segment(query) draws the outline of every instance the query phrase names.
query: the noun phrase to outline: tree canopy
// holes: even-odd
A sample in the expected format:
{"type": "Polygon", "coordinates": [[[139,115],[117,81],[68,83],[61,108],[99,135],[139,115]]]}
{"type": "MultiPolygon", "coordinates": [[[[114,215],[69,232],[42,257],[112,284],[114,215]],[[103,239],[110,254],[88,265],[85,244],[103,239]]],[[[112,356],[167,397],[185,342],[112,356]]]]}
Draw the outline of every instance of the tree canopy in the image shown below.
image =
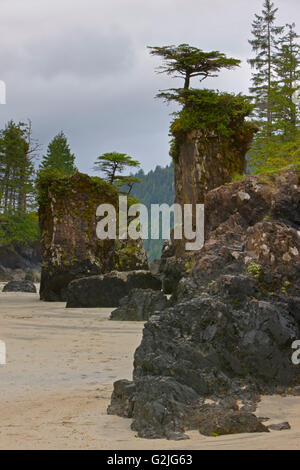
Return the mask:
{"type": "Polygon", "coordinates": [[[240,64],[240,60],[232,58],[227,58],[226,55],[218,51],[205,52],[198,48],[185,44],[181,44],[178,46],[172,45],[168,46],[156,47],[148,46],[151,55],[162,57],[164,63],[157,68],[158,73],[166,73],[170,75],[178,76],[184,78],[184,89],[188,89],[190,86],[190,80],[194,77],[200,77],[200,82],[209,77],[216,77],[221,69],[232,69],[240,64]]]}
{"type": "Polygon", "coordinates": [[[105,153],[99,156],[96,160],[93,167],[94,171],[99,171],[105,175],[105,179],[108,183],[118,185],[116,186],[121,187],[125,185],[128,186],[130,192],[132,188],[134,183],[138,182],[138,178],[130,175],[125,175],[123,174],[126,169],[132,168],[139,168],[140,162],[136,160],[133,160],[133,158],[127,154],[115,152],[108,152],[110,153],[105,153]]]}

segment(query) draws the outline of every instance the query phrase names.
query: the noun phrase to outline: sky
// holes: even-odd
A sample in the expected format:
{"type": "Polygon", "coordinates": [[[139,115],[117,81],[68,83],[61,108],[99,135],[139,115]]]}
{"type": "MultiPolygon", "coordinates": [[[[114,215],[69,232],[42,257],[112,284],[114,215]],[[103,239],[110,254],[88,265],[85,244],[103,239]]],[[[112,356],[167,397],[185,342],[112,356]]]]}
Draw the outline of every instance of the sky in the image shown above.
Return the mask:
{"type": "MultiPolygon", "coordinates": [[[[76,163],[79,170],[91,174],[94,160],[103,153],[113,151],[125,153],[140,161],[142,168],[146,171],[169,164],[169,125],[174,108],[154,98],[158,90],[182,86],[181,80],[155,73],[155,69],[160,63],[160,58],[150,56],[147,46],[176,45],[186,43],[204,50],[218,50],[243,61],[240,68],[232,71],[221,72],[219,78],[209,79],[200,87],[216,88],[222,91],[247,93],[250,84],[251,70],[246,60],[251,56],[251,47],[248,43],[254,14],[261,12],[263,0],[54,0],[0,0],[0,80],[5,81],[7,93],[5,105],[0,105],[0,128],[4,127],[8,120],[21,121],[32,120],[33,136],[41,143],[41,155],[46,153],[48,142],[63,129],[76,156],[76,163]]],[[[295,22],[300,27],[300,0],[274,0],[279,9],[277,18],[279,24],[295,22]]],[[[196,88],[199,82],[194,78],[191,85],[196,88]]]]}

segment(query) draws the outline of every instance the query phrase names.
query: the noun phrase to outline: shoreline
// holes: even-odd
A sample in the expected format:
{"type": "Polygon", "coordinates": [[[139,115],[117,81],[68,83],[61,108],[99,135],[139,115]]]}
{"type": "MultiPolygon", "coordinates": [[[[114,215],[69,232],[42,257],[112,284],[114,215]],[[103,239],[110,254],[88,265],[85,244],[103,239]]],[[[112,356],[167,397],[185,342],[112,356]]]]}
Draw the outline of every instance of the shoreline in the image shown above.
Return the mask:
{"type": "Polygon", "coordinates": [[[0,293],[0,340],[5,341],[7,350],[7,364],[0,366],[0,384],[1,388],[0,409],[1,420],[0,431],[0,449],[104,449],[108,450],[161,449],[175,450],[218,449],[300,449],[300,397],[266,396],[259,404],[255,414],[272,418],[266,424],[289,421],[291,430],[254,434],[244,434],[213,437],[201,436],[198,431],[187,432],[191,440],[183,441],[169,441],[165,439],[150,440],[138,438],[130,428],[131,420],[106,414],[114,381],[120,379],[131,379],[134,351],[140,343],[143,326],[143,322],[112,322],[107,319],[112,309],[66,309],[63,303],[40,302],[38,294],[0,293]]]}

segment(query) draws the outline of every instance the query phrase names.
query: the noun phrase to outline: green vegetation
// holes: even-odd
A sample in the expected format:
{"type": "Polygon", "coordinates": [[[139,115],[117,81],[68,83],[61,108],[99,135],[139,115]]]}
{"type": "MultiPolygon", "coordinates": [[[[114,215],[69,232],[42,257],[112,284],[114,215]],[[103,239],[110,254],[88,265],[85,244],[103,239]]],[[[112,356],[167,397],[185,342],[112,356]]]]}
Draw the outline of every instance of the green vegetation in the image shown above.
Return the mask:
{"type": "Polygon", "coordinates": [[[30,213],[18,214],[10,214],[0,215],[0,246],[7,246],[14,245],[18,243],[29,243],[34,242],[39,240],[40,234],[38,226],[38,216],[36,212],[28,212],[30,213]]]}
{"type": "Polygon", "coordinates": [[[253,275],[254,278],[257,279],[259,278],[261,270],[261,266],[258,264],[254,262],[251,262],[248,267],[248,273],[252,275],[253,275]]]}
{"type": "Polygon", "coordinates": [[[300,167],[300,132],[296,132],[294,138],[287,142],[283,141],[279,138],[274,138],[267,141],[262,137],[257,138],[252,147],[248,155],[249,166],[252,171],[257,174],[275,175],[282,169],[286,167],[293,166],[300,167]]]}
{"type": "MultiPolygon", "coordinates": [[[[182,106],[181,111],[174,113],[175,117],[171,125],[170,132],[171,138],[170,155],[176,160],[179,155],[181,138],[190,130],[201,129],[207,132],[211,131],[220,136],[227,138],[233,137],[238,126],[244,125],[244,119],[251,114],[253,108],[245,96],[219,92],[207,89],[190,89],[190,80],[194,77],[201,77],[201,82],[209,77],[216,77],[221,69],[233,69],[241,63],[238,59],[228,58],[224,54],[217,51],[204,52],[200,49],[184,44],[178,46],[150,47],[151,54],[161,56],[163,60],[163,65],[159,67],[158,72],[170,75],[181,76],[184,80],[184,88],[172,89],[158,93],[156,97],[163,98],[166,102],[175,101],[182,106]]],[[[254,127],[249,124],[249,129],[254,127]]],[[[246,125],[245,129],[240,132],[246,131],[246,125]]]]}
{"type": "Polygon", "coordinates": [[[134,160],[129,156],[125,154],[114,152],[109,152],[111,153],[106,153],[98,157],[94,165],[94,171],[99,171],[105,175],[105,179],[109,184],[113,184],[118,187],[122,191],[127,186],[128,188],[127,193],[129,194],[132,190],[134,184],[140,182],[139,178],[131,175],[127,176],[122,174],[126,168],[138,168],[141,164],[136,160],[134,160]]]}
{"type": "MultiPolygon", "coordinates": [[[[191,46],[187,44],[180,44],[179,46],[175,46],[149,47],[151,56],[152,54],[163,58],[163,65],[157,69],[158,73],[164,73],[175,76],[181,76],[184,80],[184,88],[185,90],[189,89],[191,77],[201,77],[200,82],[209,77],[216,77],[218,72],[222,69],[232,69],[240,64],[240,60],[232,58],[227,58],[224,54],[217,51],[205,52],[200,49],[191,46]]],[[[167,98],[164,93],[160,93],[156,96],[160,97],[167,98]]]]}
{"type": "Polygon", "coordinates": [[[38,218],[35,210],[34,165],[35,152],[38,150],[38,144],[33,141],[31,133],[31,125],[30,121],[26,124],[21,122],[17,123],[9,121],[4,129],[0,130],[0,246],[10,245],[33,242],[39,239],[38,218]]]}
{"type": "Polygon", "coordinates": [[[55,136],[49,144],[47,151],[47,155],[43,157],[40,167],[40,171],[51,169],[56,170],[63,174],[70,175],[74,174],[77,170],[74,164],[75,160],[75,155],[71,153],[71,151],[67,141],[67,138],[62,131],[55,136]]]}
{"type": "MultiPolygon", "coordinates": [[[[178,154],[178,139],[180,142],[180,137],[191,130],[201,129],[206,132],[213,131],[226,138],[232,138],[235,136],[237,127],[242,126],[245,118],[251,114],[253,107],[245,96],[226,93],[222,93],[212,90],[205,89],[201,90],[180,90],[174,99],[184,105],[181,111],[174,113],[175,118],[171,124],[170,133],[173,137],[170,154],[174,159],[178,154]]],[[[249,128],[253,125],[249,123],[249,128]]]]}
{"type": "Polygon", "coordinates": [[[22,214],[31,209],[33,205],[34,185],[34,172],[33,161],[37,147],[32,141],[31,134],[31,124],[17,123],[9,121],[4,129],[0,131],[0,213],[7,214],[22,214]]]}
{"type": "MultiPolygon", "coordinates": [[[[131,194],[147,207],[149,213],[150,215],[150,210],[151,204],[160,204],[165,203],[169,205],[173,204],[175,196],[174,173],[174,169],[173,164],[171,164],[164,168],[158,166],[153,170],[146,174],[141,169],[136,175],[141,181],[139,185],[135,185],[131,194]]],[[[164,241],[161,236],[159,240],[153,240],[149,239],[144,241],[145,248],[147,252],[149,261],[160,258],[164,241]]]]}
{"type": "Polygon", "coordinates": [[[296,103],[295,96],[300,87],[299,81],[300,77],[299,60],[300,45],[296,42],[299,37],[295,30],[295,24],[288,24],[284,27],[276,25],[276,14],[278,9],[274,8],[274,4],[269,0],[265,0],[261,16],[256,14],[252,27],[253,39],[249,40],[255,55],[249,62],[254,70],[252,77],[252,86],[250,90],[255,108],[255,115],[259,129],[249,155],[249,170],[259,173],[276,171],[282,167],[299,163],[299,107],[296,103]]]}

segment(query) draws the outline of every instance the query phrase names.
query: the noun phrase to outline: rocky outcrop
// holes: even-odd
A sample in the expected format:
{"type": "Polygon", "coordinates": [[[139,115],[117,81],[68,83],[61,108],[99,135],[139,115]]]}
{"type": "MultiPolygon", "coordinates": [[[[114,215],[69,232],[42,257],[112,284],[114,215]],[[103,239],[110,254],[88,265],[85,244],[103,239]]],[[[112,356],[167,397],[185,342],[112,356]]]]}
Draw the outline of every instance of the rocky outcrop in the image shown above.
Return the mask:
{"type": "Polygon", "coordinates": [[[300,338],[300,184],[299,171],[291,168],[270,180],[252,176],[240,181],[222,186],[209,192],[205,197],[206,219],[206,242],[201,251],[195,252],[190,275],[180,281],[171,306],[150,317],[144,328],[142,343],[135,352],[133,382],[118,381],[115,386],[108,412],[133,418],[132,428],[142,437],[158,437],[181,438],[185,429],[198,429],[205,435],[215,435],[232,432],[265,431],[264,427],[253,414],[260,394],[281,392],[296,385],[300,379],[300,369],[291,361],[293,341],[300,338]]]}
{"type": "Polygon", "coordinates": [[[118,307],[121,299],[129,294],[134,289],[146,289],[161,290],[161,281],[149,272],[151,271],[141,271],[119,272],[115,271],[102,275],[83,278],[72,281],[69,285],[67,291],[67,308],[91,307],[118,307]]]}
{"type": "Polygon", "coordinates": [[[166,308],[168,303],[167,298],[161,291],[157,291],[150,289],[133,289],[128,296],[121,299],[119,303],[119,307],[111,313],[110,320],[125,321],[144,321],[148,320],[150,316],[163,309],[166,308]]]}
{"type": "MultiPolygon", "coordinates": [[[[254,127],[245,122],[236,122],[232,129],[234,133],[231,139],[221,136],[218,132],[212,131],[194,130],[177,136],[179,150],[177,158],[175,162],[175,202],[179,204],[183,207],[184,204],[193,204],[193,208],[197,204],[204,203],[205,195],[211,190],[231,181],[234,175],[239,175],[244,174],[246,166],[246,156],[251,144],[254,132],[254,127]]],[[[186,239],[174,241],[176,256],[184,256],[185,248],[186,239]]]]}
{"type": "Polygon", "coordinates": [[[41,250],[39,242],[32,242],[34,243],[22,244],[17,244],[9,246],[0,246],[0,281],[20,280],[24,280],[26,276],[30,275],[34,281],[38,282],[40,278],[41,262],[41,250]]]}
{"type": "Polygon", "coordinates": [[[11,281],[4,286],[3,288],[3,292],[21,292],[32,293],[36,293],[36,288],[32,281],[25,280],[23,281],[11,281]]]}
{"type": "Polygon", "coordinates": [[[118,194],[114,187],[109,185],[99,178],[94,178],[77,172],[71,177],[57,177],[46,175],[40,178],[39,214],[41,234],[42,256],[43,260],[40,293],[41,300],[54,301],[61,301],[66,300],[67,285],[73,280],[87,276],[103,274],[112,270],[148,269],[147,259],[142,242],[110,240],[98,240],[96,233],[97,220],[96,209],[100,204],[111,203],[118,211],[118,194]]]}

